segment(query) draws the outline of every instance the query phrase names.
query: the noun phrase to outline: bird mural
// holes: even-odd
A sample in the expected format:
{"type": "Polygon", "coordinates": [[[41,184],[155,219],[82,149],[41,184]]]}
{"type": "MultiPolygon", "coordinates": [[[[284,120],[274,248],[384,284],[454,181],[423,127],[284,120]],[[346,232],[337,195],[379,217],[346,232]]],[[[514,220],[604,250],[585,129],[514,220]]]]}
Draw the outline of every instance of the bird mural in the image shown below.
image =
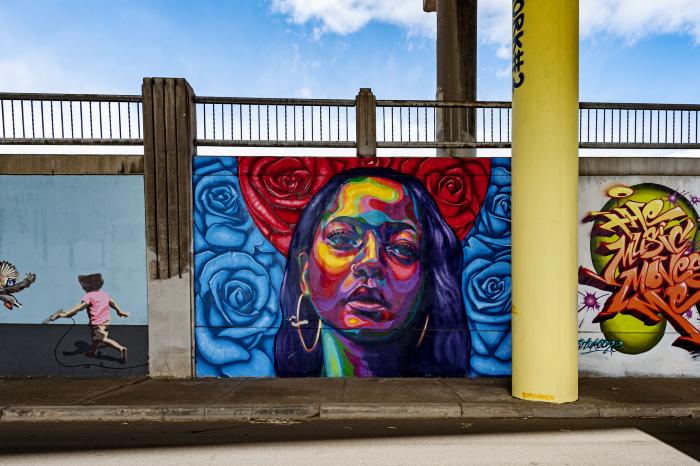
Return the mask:
{"type": "Polygon", "coordinates": [[[24,279],[20,282],[16,281],[19,276],[19,273],[14,265],[6,261],[0,261],[0,302],[9,310],[22,307],[21,303],[13,294],[21,291],[29,287],[36,279],[36,275],[32,273],[26,274],[24,279]]]}

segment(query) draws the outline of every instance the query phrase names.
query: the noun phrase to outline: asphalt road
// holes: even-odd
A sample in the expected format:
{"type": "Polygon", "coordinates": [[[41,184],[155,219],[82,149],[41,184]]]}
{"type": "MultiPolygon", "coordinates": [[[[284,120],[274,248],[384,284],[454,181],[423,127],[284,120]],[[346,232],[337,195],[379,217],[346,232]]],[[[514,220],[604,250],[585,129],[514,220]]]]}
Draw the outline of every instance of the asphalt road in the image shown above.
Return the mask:
{"type": "Polygon", "coordinates": [[[122,465],[127,464],[247,464],[353,464],[587,464],[605,465],[670,464],[676,466],[700,463],[700,419],[566,419],[452,420],[435,421],[319,421],[264,423],[27,423],[0,424],[0,464],[122,465]]]}

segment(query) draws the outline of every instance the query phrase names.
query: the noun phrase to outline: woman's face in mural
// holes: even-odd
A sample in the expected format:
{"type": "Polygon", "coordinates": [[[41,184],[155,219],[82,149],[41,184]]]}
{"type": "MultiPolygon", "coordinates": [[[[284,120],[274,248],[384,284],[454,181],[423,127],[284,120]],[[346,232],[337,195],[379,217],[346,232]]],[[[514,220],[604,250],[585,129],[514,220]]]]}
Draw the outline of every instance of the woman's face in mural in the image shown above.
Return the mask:
{"type": "Polygon", "coordinates": [[[326,210],[315,232],[314,239],[305,268],[303,292],[309,293],[317,311],[325,322],[335,329],[356,330],[384,333],[398,329],[410,323],[416,311],[422,287],[422,266],[420,262],[423,233],[413,200],[399,182],[383,178],[365,177],[351,180],[344,184],[326,210]]]}

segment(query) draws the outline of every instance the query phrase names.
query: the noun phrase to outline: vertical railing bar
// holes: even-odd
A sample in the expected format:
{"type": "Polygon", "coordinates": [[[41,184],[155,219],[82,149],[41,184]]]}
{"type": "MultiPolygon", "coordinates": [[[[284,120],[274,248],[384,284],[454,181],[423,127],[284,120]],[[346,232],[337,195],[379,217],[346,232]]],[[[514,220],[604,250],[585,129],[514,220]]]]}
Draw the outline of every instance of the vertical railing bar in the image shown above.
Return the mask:
{"type": "Polygon", "coordinates": [[[22,137],[24,138],[26,137],[25,132],[25,127],[24,108],[24,100],[20,100],[20,112],[22,128],[22,137]]]}
{"type": "Polygon", "coordinates": [[[64,124],[63,109],[63,101],[60,101],[60,110],[61,130],[61,137],[64,138],[65,138],[64,124]]]}
{"type": "Polygon", "coordinates": [[[83,106],[83,102],[81,101],[82,102],[78,102],[79,106],[79,116],[81,133],[80,134],[81,139],[84,139],[84,127],[83,106]]]}
{"type": "Polygon", "coordinates": [[[12,133],[14,139],[16,136],[15,129],[15,125],[14,106],[14,100],[11,99],[10,101],[11,105],[11,109],[12,127],[12,133]]]}
{"type": "Polygon", "coordinates": [[[337,126],[337,140],[339,143],[340,139],[340,106],[336,106],[336,110],[337,126]]]}
{"type": "Polygon", "coordinates": [[[407,107],[408,113],[408,142],[411,142],[411,108],[409,107],[407,107]]]}
{"type": "Polygon", "coordinates": [[[391,141],[394,142],[394,108],[392,105],[390,114],[391,118],[391,141]]]}
{"type": "Polygon", "coordinates": [[[345,117],[346,137],[346,141],[349,141],[349,108],[347,107],[345,107],[345,117]]]}
{"type": "Polygon", "coordinates": [[[494,113],[494,109],[492,107],[490,110],[489,108],[491,123],[491,142],[495,141],[494,140],[494,121],[493,117],[494,113]]]}
{"type": "Polygon", "coordinates": [[[633,142],[637,144],[637,109],[634,109],[633,118],[634,129],[633,130],[633,142]]]}
{"type": "Polygon", "coordinates": [[[216,119],[215,104],[213,103],[211,104],[212,110],[212,126],[213,124],[212,133],[212,139],[216,141],[216,119]]]}
{"type": "Polygon", "coordinates": [[[595,111],[595,141],[597,144],[598,140],[598,119],[599,109],[596,108],[595,111]]]}
{"type": "Polygon", "coordinates": [[[244,136],[243,127],[242,128],[243,122],[242,109],[243,105],[242,104],[238,104],[239,116],[239,133],[240,139],[238,140],[244,140],[244,136]]]}
{"type": "Polygon", "coordinates": [[[512,136],[510,122],[511,124],[512,114],[512,106],[507,108],[507,135],[508,141],[512,143],[512,136]]]}
{"type": "Polygon", "coordinates": [[[73,105],[73,101],[69,101],[70,114],[71,130],[71,138],[75,138],[74,127],[74,118],[73,105]]]}
{"type": "Polygon", "coordinates": [[[427,121],[428,117],[428,108],[426,107],[424,107],[424,128],[425,142],[429,141],[428,140],[428,125],[427,121]]]}
{"type": "Polygon", "coordinates": [[[140,117],[142,112],[141,111],[141,103],[137,102],[136,106],[137,126],[137,131],[138,137],[140,140],[141,136],[141,124],[140,117]]]}
{"type": "Polygon", "coordinates": [[[672,110],[672,143],[675,143],[675,133],[676,115],[676,111],[674,110],[672,110]]]}
{"type": "Polygon", "coordinates": [[[30,114],[31,118],[32,134],[32,138],[35,138],[35,127],[34,108],[34,100],[30,100],[30,114]]]}
{"type": "Polygon", "coordinates": [[[583,112],[582,109],[579,108],[579,142],[583,141],[582,140],[583,135],[582,132],[582,116],[583,112]]]}
{"type": "Polygon", "coordinates": [[[270,131],[269,112],[269,104],[264,106],[266,107],[266,109],[265,114],[266,112],[266,138],[269,142],[270,138],[270,131]]]}
{"type": "Polygon", "coordinates": [[[629,109],[626,109],[626,142],[629,143],[629,109]]]}
{"type": "Polygon", "coordinates": [[[131,114],[131,110],[130,110],[132,105],[129,102],[127,105],[127,114],[128,134],[128,138],[131,139],[132,131],[131,114]]]}
{"type": "Polygon", "coordinates": [[[56,138],[56,134],[54,132],[53,112],[53,99],[51,102],[51,137],[52,139],[56,138]]]}
{"type": "Polygon", "coordinates": [[[90,127],[90,137],[92,140],[93,136],[93,131],[92,112],[92,102],[88,102],[89,107],[89,111],[90,127]]]}
{"type": "Polygon", "coordinates": [[[118,138],[121,139],[122,137],[122,127],[121,106],[121,102],[117,102],[117,108],[118,128],[118,138]]]}
{"type": "Polygon", "coordinates": [[[0,120],[2,124],[2,137],[5,138],[6,136],[5,124],[4,109],[4,100],[0,100],[0,120]]]}
{"type": "Polygon", "coordinates": [[[104,139],[104,135],[102,117],[102,103],[104,102],[98,102],[99,125],[100,137],[100,139],[104,139]]]}
{"type": "Polygon", "coordinates": [[[387,141],[386,134],[386,118],[385,111],[386,107],[382,107],[382,131],[383,141],[387,141]]]}
{"type": "MultiPolygon", "coordinates": [[[[111,110],[112,102],[107,102],[108,106],[108,111],[109,131],[109,138],[111,139],[113,138],[112,123],[111,114],[111,110]]],[[[205,126],[205,130],[206,132],[206,128],[205,126]]]]}
{"type": "Polygon", "coordinates": [[[43,100],[40,100],[41,124],[41,128],[42,138],[46,138],[45,123],[44,111],[43,100]]]}
{"type": "Polygon", "coordinates": [[[301,106],[302,112],[302,141],[305,141],[305,106],[303,105],[301,106]]]}
{"type": "Polygon", "coordinates": [[[314,141],[314,108],[311,104],[309,109],[310,115],[310,141],[314,141]]]}

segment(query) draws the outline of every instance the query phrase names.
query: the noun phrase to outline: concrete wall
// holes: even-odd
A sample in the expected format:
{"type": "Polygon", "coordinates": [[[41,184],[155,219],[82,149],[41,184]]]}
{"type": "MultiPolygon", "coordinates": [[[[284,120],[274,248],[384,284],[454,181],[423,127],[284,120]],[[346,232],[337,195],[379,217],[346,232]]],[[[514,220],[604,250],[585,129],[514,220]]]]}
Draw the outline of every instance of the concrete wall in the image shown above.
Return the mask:
{"type": "Polygon", "coordinates": [[[18,276],[9,280],[0,278],[7,297],[12,295],[22,307],[10,305],[7,298],[0,308],[0,344],[3,356],[0,360],[0,376],[15,375],[56,375],[109,376],[142,374],[147,372],[147,313],[143,176],[74,176],[0,175],[0,260],[13,265],[18,276]],[[95,358],[85,357],[92,341],[85,310],[75,315],[74,320],[64,319],[48,324],[41,323],[58,309],[66,310],[81,302],[84,292],[78,282],[78,275],[101,273],[104,281],[103,290],[126,311],[130,313],[129,318],[121,319],[112,310],[110,335],[130,349],[128,361],[122,364],[120,353],[111,348],[102,348],[95,358]],[[26,288],[9,294],[13,282],[30,285],[26,288]],[[25,282],[26,273],[37,277],[33,283],[25,282]]]}

